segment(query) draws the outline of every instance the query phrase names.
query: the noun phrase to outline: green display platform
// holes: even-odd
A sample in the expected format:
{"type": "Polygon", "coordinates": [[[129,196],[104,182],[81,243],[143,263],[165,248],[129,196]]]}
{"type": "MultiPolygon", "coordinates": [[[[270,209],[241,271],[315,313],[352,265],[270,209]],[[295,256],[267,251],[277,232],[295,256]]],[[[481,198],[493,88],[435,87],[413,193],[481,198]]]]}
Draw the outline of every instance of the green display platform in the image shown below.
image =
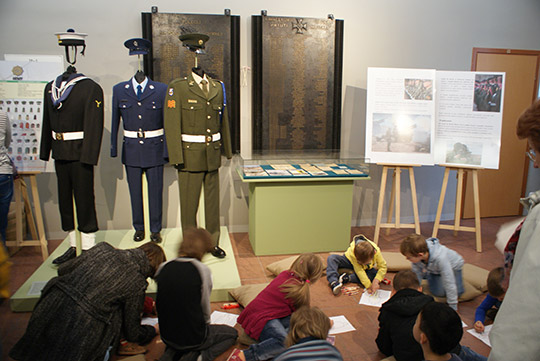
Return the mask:
{"type": "MultiPolygon", "coordinates": [[[[203,258],[203,262],[211,269],[213,277],[213,290],[211,296],[211,302],[229,301],[233,300],[227,291],[239,287],[241,283],[228,232],[227,227],[221,227],[220,246],[227,252],[227,257],[223,259],[218,259],[208,254],[203,258]]],[[[46,282],[57,275],[57,267],[52,264],[52,260],[64,253],[69,248],[69,243],[66,238],[49,257],[16,292],[10,299],[11,310],[15,312],[25,312],[32,311],[39,298],[39,292],[46,282]]],[[[96,235],[96,242],[106,241],[115,247],[123,249],[138,247],[142,243],[134,243],[133,238],[133,230],[117,230],[113,231],[98,231],[96,235]]],[[[168,260],[175,258],[181,241],[182,234],[181,229],[166,229],[161,232],[163,239],[162,246],[168,260]]],[[[147,295],[154,297],[157,291],[156,283],[149,278],[149,286],[147,290],[147,295]]]]}
{"type": "Polygon", "coordinates": [[[360,178],[332,178],[324,180],[304,179],[287,180],[265,179],[242,179],[249,184],[249,236],[255,255],[269,255],[311,252],[344,251],[350,238],[354,181],[360,178]]]}

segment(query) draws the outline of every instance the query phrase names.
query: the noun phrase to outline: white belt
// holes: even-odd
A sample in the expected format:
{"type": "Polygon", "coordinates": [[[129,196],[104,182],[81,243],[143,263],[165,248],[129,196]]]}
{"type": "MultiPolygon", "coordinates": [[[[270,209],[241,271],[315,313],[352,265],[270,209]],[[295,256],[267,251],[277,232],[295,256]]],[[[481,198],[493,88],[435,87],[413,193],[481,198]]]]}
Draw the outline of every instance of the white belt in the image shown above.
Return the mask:
{"type": "Polygon", "coordinates": [[[216,133],[211,135],[207,135],[209,136],[201,135],[194,135],[182,134],[181,137],[182,141],[186,142],[199,143],[213,142],[217,141],[221,139],[221,137],[220,133],[216,133]]]}
{"type": "Polygon", "coordinates": [[[141,131],[143,130],[138,131],[134,131],[124,130],[124,137],[131,138],[151,138],[161,136],[165,133],[163,129],[156,129],[158,130],[146,131],[141,131]]]}
{"type": "Polygon", "coordinates": [[[82,131],[74,132],[70,132],[58,133],[54,131],[52,131],[52,138],[55,140],[65,140],[63,141],[70,140],[79,140],[84,138],[84,132],[82,131]]]}

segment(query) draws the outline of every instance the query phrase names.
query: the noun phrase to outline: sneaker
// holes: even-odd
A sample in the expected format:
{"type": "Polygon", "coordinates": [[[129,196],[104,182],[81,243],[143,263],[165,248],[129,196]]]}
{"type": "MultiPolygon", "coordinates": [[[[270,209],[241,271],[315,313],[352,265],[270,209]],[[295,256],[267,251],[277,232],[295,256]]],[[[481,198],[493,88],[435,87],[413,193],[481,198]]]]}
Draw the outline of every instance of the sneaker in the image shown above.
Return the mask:
{"type": "Polygon", "coordinates": [[[235,348],[226,360],[227,361],[240,361],[243,359],[239,356],[242,354],[242,350],[238,349],[235,348]]]}
{"type": "Polygon", "coordinates": [[[339,281],[335,281],[330,284],[330,288],[331,288],[334,295],[338,295],[340,292],[343,286],[343,284],[339,281]]]}
{"type": "Polygon", "coordinates": [[[143,354],[147,352],[146,348],[136,343],[124,341],[121,341],[119,346],[117,352],[118,355],[122,355],[129,356],[134,355],[143,354]]]}
{"type": "Polygon", "coordinates": [[[344,284],[349,283],[350,281],[350,275],[348,273],[344,273],[340,275],[339,279],[339,283],[344,284]]]}

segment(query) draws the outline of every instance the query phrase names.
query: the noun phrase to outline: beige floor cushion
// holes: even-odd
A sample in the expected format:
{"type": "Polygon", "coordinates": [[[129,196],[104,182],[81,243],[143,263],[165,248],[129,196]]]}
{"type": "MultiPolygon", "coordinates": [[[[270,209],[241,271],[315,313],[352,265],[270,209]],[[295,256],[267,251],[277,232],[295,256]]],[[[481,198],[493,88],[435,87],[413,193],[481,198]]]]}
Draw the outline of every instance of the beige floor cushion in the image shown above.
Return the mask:
{"type": "Polygon", "coordinates": [[[263,284],[256,284],[244,285],[229,291],[230,294],[241,306],[246,307],[268,284],[268,282],[263,284]]]}
{"type": "Polygon", "coordinates": [[[487,279],[489,272],[488,270],[479,267],[471,264],[465,263],[462,270],[463,279],[467,280],[470,283],[476,288],[483,292],[487,292],[487,279]]]}
{"type": "Polygon", "coordinates": [[[398,272],[398,271],[411,269],[411,262],[406,259],[400,252],[388,252],[382,251],[381,253],[387,264],[388,271],[391,272],[398,272]]]}
{"type": "MultiPolygon", "coordinates": [[[[483,293],[482,291],[476,288],[470,283],[464,279],[463,281],[465,292],[459,297],[458,301],[461,302],[472,300],[483,293]]],[[[423,280],[422,285],[424,293],[431,295],[439,302],[446,302],[446,297],[437,297],[433,296],[429,290],[429,286],[428,285],[427,280],[423,280]]]]}

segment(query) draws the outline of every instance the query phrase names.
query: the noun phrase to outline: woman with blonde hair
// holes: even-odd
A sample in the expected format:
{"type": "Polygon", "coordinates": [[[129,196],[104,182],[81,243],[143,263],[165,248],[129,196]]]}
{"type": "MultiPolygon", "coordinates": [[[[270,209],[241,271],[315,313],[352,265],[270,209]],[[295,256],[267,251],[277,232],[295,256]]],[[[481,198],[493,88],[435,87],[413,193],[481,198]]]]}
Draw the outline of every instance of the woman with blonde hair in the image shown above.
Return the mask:
{"type": "Polygon", "coordinates": [[[292,314],[290,322],[290,328],[285,342],[288,349],[273,360],[276,361],[322,360],[329,361],[342,360],[342,356],[336,348],[327,341],[328,333],[332,325],[331,320],[325,315],[323,311],[316,307],[311,307],[305,306],[300,308],[292,314]]]}
{"type": "Polygon", "coordinates": [[[284,342],[288,331],[291,314],[297,309],[303,306],[309,306],[310,300],[310,285],[317,281],[322,275],[324,267],[320,257],[310,252],[299,256],[293,263],[290,269],[282,272],[245,308],[238,318],[238,322],[249,336],[259,341],[259,343],[252,345],[246,350],[242,351],[235,349],[229,357],[231,361],[248,360],[265,360],[273,358],[285,350],[284,342]]]}

